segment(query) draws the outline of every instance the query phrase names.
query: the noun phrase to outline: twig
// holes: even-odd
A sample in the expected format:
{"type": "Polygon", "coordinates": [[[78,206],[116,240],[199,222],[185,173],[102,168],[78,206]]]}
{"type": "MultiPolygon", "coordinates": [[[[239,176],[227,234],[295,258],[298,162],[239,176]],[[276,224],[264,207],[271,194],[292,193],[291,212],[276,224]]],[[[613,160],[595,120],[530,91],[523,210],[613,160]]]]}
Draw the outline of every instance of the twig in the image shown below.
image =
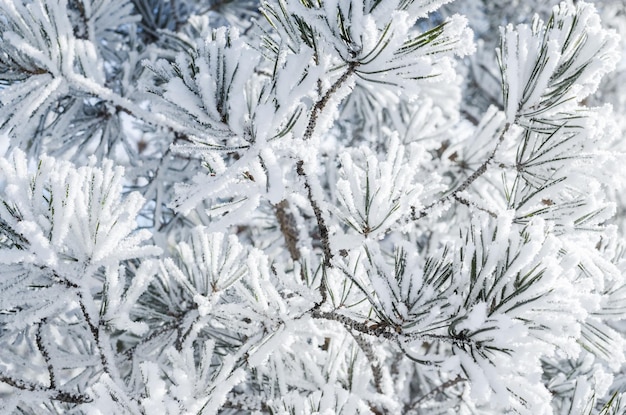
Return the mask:
{"type": "Polygon", "coordinates": [[[497,214],[485,208],[478,206],[477,204],[470,201],[462,197],[457,194],[453,194],[454,199],[460,203],[461,203],[469,207],[473,207],[481,211],[485,212],[494,218],[497,218],[497,214]]]}
{"type": "Polygon", "coordinates": [[[350,332],[358,346],[363,352],[369,361],[373,376],[374,381],[374,385],[378,393],[385,394],[382,387],[383,379],[383,374],[382,367],[379,360],[374,352],[372,346],[366,338],[361,334],[350,331],[350,332]]]}
{"type": "Polygon", "coordinates": [[[110,374],[110,364],[107,359],[106,355],[102,349],[99,327],[94,324],[91,319],[85,307],[82,293],[80,291],[78,292],[80,308],[84,318],[93,337],[98,349],[100,357],[101,363],[105,372],[110,374]]]}
{"type": "MultiPolygon", "coordinates": [[[[307,141],[312,137],[318,120],[319,115],[325,108],[332,97],[356,70],[360,62],[349,62],[346,70],[331,86],[322,97],[313,106],[305,132],[302,140],[307,141]]],[[[333,255],[331,251],[329,239],[329,232],[324,219],[320,208],[313,196],[311,186],[303,169],[304,161],[300,159],[297,163],[297,173],[305,179],[304,185],[307,190],[307,197],[315,215],[320,235],[324,257],[323,262],[324,268],[333,266],[331,262],[333,255]]],[[[323,300],[315,306],[318,308],[325,302],[327,297],[325,282],[324,279],[320,285],[320,292],[323,300]]],[[[318,80],[318,87],[322,84],[318,80]]],[[[289,247],[289,240],[287,242],[289,247]]]]}
{"type": "Polygon", "coordinates": [[[37,326],[37,330],[35,336],[37,346],[45,361],[47,365],[47,369],[49,374],[49,381],[51,389],[56,389],[56,379],[53,366],[51,360],[48,350],[43,340],[42,335],[42,325],[47,323],[45,317],[37,326]]]}
{"type": "MultiPolygon", "coordinates": [[[[275,215],[278,221],[280,229],[285,241],[286,246],[294,263],[299,261],[301,257],[301,254],[298,248],[298,232],[296,226],[296,221],[293,214],[290,210],[289,202],[285,199],[274,206],[275,210],[275,215]]],[[[306,281],[305,269],[301,266],[300,271],[300,276],[302,282],[306,281]]],[[[322,292],[323,302],[325,301],[325,291],[322,292]]],[[[321,288],[320,288],[322,290],[326,290],[321,288]]]]}
{"type": "Polygon", "coordinates": [[[289,202],[285,199],[274,206],[276,218],[277,218],[280,229],[283,236],[288,250],[291,258],[294,262],[298,262],[301,256],[297,247],[298,239],[298,233],[296,227],[294,215],[290,210],[289,202]]]}
{"type": "MultiPolygon", "coordinates": [[[[506,123],[498,138],[498,141],[495,147],[486,160],[458,187],[451,193],[434,202],[417,212],[414,206],[411,208],[412,212],[411,216],[413,220],[418,220],[426,216],[431,209],[435,206],[450,200],[453,199],[469,206],[471,203],[464,198],[458,195],[467,189],[472,183],[486,172],[489,165],[494,158],[497,151],[504,138],[505,135],[511,127],[511,123],[506,123]]],[[[492,212],[488,212],[492,216],[492,212]]]]}
{"type": "Polygon", "coordinates": [[[359,64],[359,62],[350,62],[345,72],[331,86],[321,99],[318,100],[313,107],[311,113],[303,138],[305,141],[311,138],[314,132],[315,126],[316,126],[319,114],[326,106],[331,98],[355,71],[359,64]]]}
{"type": "Polygon", "coordinates": [[[80,404],[90,402],[93,400],[87,395],[59,390],[55,388],[48,388],[42,385],[14,378],[4,373],[0,373],[0,381],[14,388],[26,391],[37,392],[42,392],[47,394],[49,399],[67,403],[80,404]]]}
{"type": "Polygon", "coordinates": [[[133,359],[132,358],[138,348],[146,344],[169,331],[173,332],[176,331],[179,323],[177,320],[173,322],[165,323],[160,327],[154,331],[144,338],[139,342],[123,352],[124,356],[129,359],[133,359]]]}
{"type": "Polygon", "coordinates": [[[313,318],[330,320],[339,322],[344,325],[347,329],[379,338],[382,338],[393,341],[399,341],[408,340],[412,341],[419,340],[428,340],[448,343],[460,348],[473,347],[477,349],[481,349],[481,344],[467,337],[456,336],[425,333],[402,333],[401,329],[388,324],[381,324],[360,322],[349,317],[338,313],[334,311],[321,311],[319,305],[310,310],[310,314],[313,318]]]}
{"type": "Polygon", "coordinates": [[[107,374],[112,382],[109,389],[112,399],[127,406],[131,404],[135,405],[134,412],[144,414],[143,410],[135,399],[128,400],[128,387],[121,377],[115,363],[113,354],[109,343],[109,339],[106,333],[100,332],[103,327],[101,320],[96,323],[93,322],[85,304],[85,299],[82,291],[78,290],[77,294],[79,299],[79,306],[88,327],[93,337],[101,362],[103,372],[107,374]],[[100,335],[105,333],[105,336],[100,335]]]}
{"type": "Polygon", "coordinates": [[[311,187],[303,167],[304,163],[301,159],[297,163],[297,173],[305,179],[304,185],[307,190],[307,196],[310,204],[314,212],[319,230],[324,256],[324,266],[331,268],[332,266],[331,260],[333,256],[330,246],[328,228],[323,217],[322,212],[317,202],[313,196],[311,187]]]}
{"type": "Polygon", "coordinates": [[[327,312],[314,308],[311,312],[312,318],[331,320],[339,322],[344,325],[347,329],[377,337],[392,340],[396,338],[398,334],[389,330],[389,327],[385,325],[369,325],[363,322],[359,322],[346,316],[332,312],[327,312]]]}
{"type": "Polygon", "coordinates": [[[461,382],[468,381],[460,375],[457,375],[457,377],[453,379],[447,381],[436,387],[419,398],[411,403],[405,406],[405,412],[412,408],[414,408],[431,396],[444,391],[444,390],[452,387],[461,382]]]}

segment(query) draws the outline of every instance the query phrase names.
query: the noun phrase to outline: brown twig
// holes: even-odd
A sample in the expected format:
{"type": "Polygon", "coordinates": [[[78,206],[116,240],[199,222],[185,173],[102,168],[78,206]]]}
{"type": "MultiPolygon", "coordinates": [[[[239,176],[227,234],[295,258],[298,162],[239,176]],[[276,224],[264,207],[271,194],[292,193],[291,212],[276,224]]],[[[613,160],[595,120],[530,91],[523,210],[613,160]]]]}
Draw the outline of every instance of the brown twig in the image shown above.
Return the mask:
{"type": "Polygon", "coordinates": [[[303,167],[304,163],[301,159],[297,163],[297,173],[304,178],[305,182],[304,184],[307,191],[307,196],[310,204],[314,212],[319,230],[324,256],[324,266],[331,268],[332,266],[331,260],[333,256],[330,246],[328,228],[323,217],[321,209],[313,196],[311,187],[303,167]]]}
{"type": "Polygon", "coordinates": [[[49,381],[51,389],[56,389],[56,379],[53,366],[51,360],[48,350],[44,342],[42,335],[42,325],[47,323],[45,317],[37,326],[37,328],[35,336],[36,344],[46,363],[49,376],[49,381]]]}
{"type": "Polygon", "coordinates": [[[277,218],[280,229],[291,258],[294,262],[299,261],[301,256],[297,247],[298,239],[298,233],[296,227],[295,219],[293,214],[290,210],[289,202],[285,199],[274,206],[276,218],[277,218]]]}
{"type": "Polygon", "coordinates": [[[346,70],[331,86],[326,92],[323,97],[318,100],[313,107],[311,113],[303,138],[306,141],[312,137],[318,118],[320,112],[324,110],[331,98],[356,70],[359,65],[359,62],[349,62],[346,70]]]}
{"type": "Polygon", "coordinates": [[[465,205],[469,207],[473,207],[481,211],[485,212],[494,218],[497,218],[497,214],[485,208],[481,207],[476,204],[457,194],[453,194],[454,199],[460,203],[465,205]]]}
{"type": "Polygon", "coordinates": [[[350,332],[358,346],[363,352],[370,363],[370,367],[372,371],[374,383],[375,388],[378,393],[383,394],[384,392],[382,387],[383,379],[383,372],[382,367],[379,360],[374,352],[372,346],[368,340],[361,334],[350,331],[350,332]]]}
{"type": "Polygon", "coordinates": [[[50,388],[34,383],[19,379],[16,379],[4,373],[0,373],[0,381],[14,388],[26,391],[37,392],[41,392],[47,394],[49,399],[52,400],[68,403],[79,404],[91,402],[91,398],[87,395],[59,390],[55,388],[50,388]]]}
{"type": "MultiPolygon", "coordinates": [[[[315,215],[318,227],[324,255],[323,262],[324,268],[329,268],[333,266],[331,262],[333,255],[330,247],[329,236],[329,232],[327,227],[320,207],[317,201],[314,199],[310,183],[303,168],[304,160],[299,160],[296,165],[298,175],[303,177],[305,181],[304,184],[307,191],[307,197],[315,215]]],[[[357,69],[359,62],[349,62],[346,71],[337,79],[320,99],[313,106],[306,129],[303,136],[303,140],[306,141],[312,137],[318,120],[319,115],[325,108],[333,96],[357,69]]],[[[323,300],[315,306],[318,308],[326,301],[327,297],[325,281],[323,280],[320,285],[320,292],[323,300]]],[[[286,235],[286,239],[289,248],[289,242],[286,235]]],[[[321,85],[318,81],[318,87],[321,85]]]]}
{"type": "Polygon", "coordinates": [[[319,305],[317,305],[309,311],[312,318],[336,321],[342,324],[346,329],[355,331],[364,334],[397,342],[409,340],[428,340],[448,343],[463,349],[467,347],[481,349],[481,344],[470,338],[461,336],[434,334],[430,333],[403,333],[400,327],[395,327],[389,324],[378,324],[370,322],[360,322],[349,317],[338,313],[335,311],[322,311],[319,305]]]}
{"type": "MultiPolygon", "coordinates": [[[[412,212],[411,216],[413,220],[418,220],[426,216],[431,209],[435,206],[443,203],[452,199],[456,200],[469,206],[472,204],[464,198],[462,198],[459,194],[467,189],[470,185],[487,171],[488,166],[494,158],[497,151],[504,138],[505,135],[509,130],[512,124],[506,123],[498,138],[498,142],[493,150],[485,161],[451,193],[425,207],[418,212],[416,211],[415,206],[411,208],[412,212]]],[[[487,213],[493,215],[492,211],[487,213]]]]}
{"type": "Polygon", "coordinates": [[[107,359],[106,355],[102,349],[99,326],[95,325],[92,321],[90,317],[84,304],[84,300],[81,292],[78,293],[79,299],[79,303],[81,312],[90,331],[96,344],[97,348],[99,352],[101,363],[105,372],[110,373],[110,364],[107,359]]]}
{"type": "Polygon", "coordinates": [[[359,322],[351,318],[335,312],[328,312],[319,310],[319,308],[315,308],[310,312],[313,318],[329,320],[340,322],[345,327],[350,330],[351,330],[376,337],[383,338],[390,340],[393,340],[397,338],[398,334],[390,330],[388,326],[384,325],[369,325],[364,322],[359,322]]]}
{"type": "Polygon", "coordinates": [[[420,397],[416,400],[405,406],[405,412],[409,412],[407,411],[414,408],[431,396],[432,396],[456,385],[461,382],[468,381],[459,374],[456,378],[449,380],[434,388],[430,391],[420,397]]]}

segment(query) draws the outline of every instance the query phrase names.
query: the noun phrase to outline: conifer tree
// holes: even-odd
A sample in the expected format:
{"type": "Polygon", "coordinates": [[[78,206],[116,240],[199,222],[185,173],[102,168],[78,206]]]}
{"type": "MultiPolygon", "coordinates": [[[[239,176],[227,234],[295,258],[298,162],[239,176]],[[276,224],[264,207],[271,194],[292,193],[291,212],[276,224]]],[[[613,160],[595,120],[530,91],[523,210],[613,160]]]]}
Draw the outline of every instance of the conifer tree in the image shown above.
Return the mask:
{"type": "Polygon", "coordinates": [[[441,414],[606,415],[626,412],[626,289],[623,229],[623,132],[621,91],[610,91],[621,75],[619,31],[625,15],[613,2],[539,2],[420,0],[0,0],[0,405],[6,414],[441,414]]]}

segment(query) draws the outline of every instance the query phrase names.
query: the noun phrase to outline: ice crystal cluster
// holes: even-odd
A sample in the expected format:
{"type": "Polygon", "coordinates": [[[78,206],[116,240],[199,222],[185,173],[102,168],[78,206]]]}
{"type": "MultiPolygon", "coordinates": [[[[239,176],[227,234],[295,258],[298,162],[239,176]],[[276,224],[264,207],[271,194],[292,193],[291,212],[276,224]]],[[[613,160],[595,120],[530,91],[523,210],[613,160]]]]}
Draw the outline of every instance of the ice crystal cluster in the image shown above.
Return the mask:
{"type": "Polygon", "coordinates": [[[623,2],[462,0],[125,0],[0,0],[0,412],[4,414],[174,415],[191,414],[427,414],[614,415],[626,413],[626,344],[625,169],[626,97],[622,40],[626,31],[626,7],[623,2]]]}

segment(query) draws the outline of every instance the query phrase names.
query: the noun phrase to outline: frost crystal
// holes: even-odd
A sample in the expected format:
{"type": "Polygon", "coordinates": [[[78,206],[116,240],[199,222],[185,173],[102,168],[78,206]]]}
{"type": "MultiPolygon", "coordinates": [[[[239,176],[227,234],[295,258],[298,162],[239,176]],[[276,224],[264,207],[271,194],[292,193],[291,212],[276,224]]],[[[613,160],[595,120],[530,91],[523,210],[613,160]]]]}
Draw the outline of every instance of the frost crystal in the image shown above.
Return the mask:
{"type": "Polygon", "coordinates": [[[624,200],[624,68],[619,54],[625,28],[624,11],[612,0],[566,1],[554,6],[542,1],[428,0],[0,0],[0,397],[6,414],[433,414],[606,415],[626,412],[626,281],[624,200]]]}

